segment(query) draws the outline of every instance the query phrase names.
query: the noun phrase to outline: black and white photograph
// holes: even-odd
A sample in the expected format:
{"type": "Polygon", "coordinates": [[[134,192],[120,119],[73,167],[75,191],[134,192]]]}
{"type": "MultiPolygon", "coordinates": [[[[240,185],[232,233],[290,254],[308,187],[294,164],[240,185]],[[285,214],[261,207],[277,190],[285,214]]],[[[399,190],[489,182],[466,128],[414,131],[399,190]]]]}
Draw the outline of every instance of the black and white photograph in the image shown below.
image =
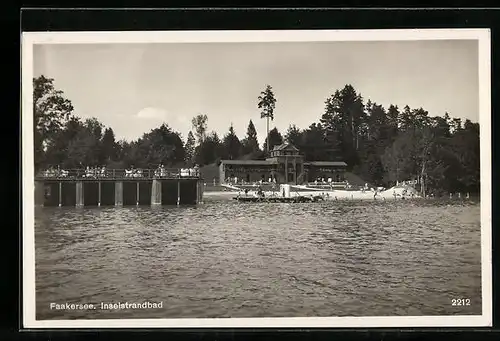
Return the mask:
{"type": "Polygon", "coordinates": [[[102,327],[348,327],[492,326],[491,242],[491,184],[490,31],[483,29],[441,29],[433,30],[161,31],[111,32],[23,32],[22,41],[23,311],[25,328],[102,327]]]}

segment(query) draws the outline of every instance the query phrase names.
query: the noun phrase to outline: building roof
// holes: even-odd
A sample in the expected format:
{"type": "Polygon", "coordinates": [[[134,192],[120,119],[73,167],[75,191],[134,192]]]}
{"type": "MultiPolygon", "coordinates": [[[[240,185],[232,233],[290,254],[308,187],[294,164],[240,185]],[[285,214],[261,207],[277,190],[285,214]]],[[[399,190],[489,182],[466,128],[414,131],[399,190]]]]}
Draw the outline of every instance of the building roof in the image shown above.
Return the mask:
{"type": "Polygon", "coordinates": [[[279,145],[275,145],[273,148],[273,151],[278,150],[293,149],[295,151],[299,151],[295,146],[289,143],[283,143],[279,145]]]}
{"type": "Polygon", "coordinates": [[[312,161],[304,163],[313,166],[338,166],[336,167],[343,166],[347,166],[347,164],[345,162],[341,161],[312,161]]]}
{"type": "Polygon", "coordinates": [[[270,160],[221,160],[222,165],[223,164],[230,165],[269,165],[274,164],[277,162],[270,160]]]}

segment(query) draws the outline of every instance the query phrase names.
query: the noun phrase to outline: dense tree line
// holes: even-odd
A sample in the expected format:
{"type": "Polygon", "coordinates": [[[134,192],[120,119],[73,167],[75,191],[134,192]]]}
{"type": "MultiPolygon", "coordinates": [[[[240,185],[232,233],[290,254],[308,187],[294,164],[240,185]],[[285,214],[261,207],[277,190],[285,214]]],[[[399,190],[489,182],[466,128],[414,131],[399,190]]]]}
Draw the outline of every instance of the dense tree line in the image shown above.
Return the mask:
{"type": "MultiPolygon", "coordinates": [[[[292,123],[284,133],[268,127],[265,141],[261,150],[253,120],[249,121],[245,137],[241,139],[236,135],[232,123],[223,137],[212,131],[208,131],[209,120],[206,114],[199,114],[192,119],[192,131],[184,138],[166,123],[146,133],[135,141],[116,141],[112,128],[103,126],[96,118],[83,120],[73,115],[73,106],[60,90],[56,90],[52,79],[41,77],[34,79],[34,121],[35,167],[40,169],[58,165],[64,168],[106,165],[113,168],[127,168],[131,166],[143,168],[154,168],[161,164],[172,167],[213,164],[222,159],[263,159],[273,147],[287,141],[297,146],[307,160],[344,160],[348,165],[348,169],[367,181],[377,185],[386,185],[403,180],[415,179],[434,191],[479,191],[479,123],[453,118],[447,113],[442,116],[432,116],[422,108],[398,107],[392,104],[387,108],[370,100],[365,101],[350,84],[336,91],[325,102],[325,110],[318,122],[313,122],[307,129],[300,129],[292,123]]],[[[272,88],[267,86],[258,98],[257,106],[261,110],[261,118],[273,121],[276,102],[272,88]]]]}

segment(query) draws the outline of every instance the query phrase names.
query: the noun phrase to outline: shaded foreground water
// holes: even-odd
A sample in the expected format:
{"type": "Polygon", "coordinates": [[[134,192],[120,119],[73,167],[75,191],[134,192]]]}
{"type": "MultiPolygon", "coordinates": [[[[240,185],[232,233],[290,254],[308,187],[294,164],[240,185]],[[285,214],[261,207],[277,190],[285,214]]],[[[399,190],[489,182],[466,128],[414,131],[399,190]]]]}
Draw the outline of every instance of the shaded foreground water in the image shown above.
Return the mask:
{"type": "Polygon", "coordinates": [[[37,208],[35,232],[36,254],[36,319],[251,317],[336,316],[393,316],[463,314],[481,314],[480,205],[460,201],[334,202],[303,204],[241,204],[224,201],[211,201],[197,207],[71,208],[37,208]],[[159,309],[101,309],[101,303],[141,303],[145,301],[163,303],[159,309]],[[89,310],[58,310],[50,308],[51,303],[95,304],[96,308],[89,310]],[[470,306],[452,306],[452,299],[470,299],[470,306]]]}

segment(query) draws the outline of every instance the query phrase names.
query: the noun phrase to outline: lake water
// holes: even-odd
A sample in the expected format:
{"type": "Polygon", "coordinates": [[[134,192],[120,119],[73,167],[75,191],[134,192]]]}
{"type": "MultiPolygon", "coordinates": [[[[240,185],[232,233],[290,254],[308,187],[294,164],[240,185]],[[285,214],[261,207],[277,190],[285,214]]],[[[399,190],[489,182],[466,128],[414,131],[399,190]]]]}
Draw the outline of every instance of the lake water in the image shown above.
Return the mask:
{"type": "Polygon", "coordinates": [[[317,316],[393,316],[462,314],[481,314],[480,208],[478,203],[446,200],[379,202],[353,201],[300,204],[247,204],[215,200],[196,207],[72,208],[37,208],[35,232],[36,254],[36,319],[116,318],[274,317],[317,316]],[[101,309],[101,303],[141,303],[145,301],[163,303],[159,309],[101,309]],[[57,310],[49,308],[51,303],[95,304],[96,308],[89,310],[57,310]],[[452,299],[470,299],[470,306],[452,306],[452,299]]]}

